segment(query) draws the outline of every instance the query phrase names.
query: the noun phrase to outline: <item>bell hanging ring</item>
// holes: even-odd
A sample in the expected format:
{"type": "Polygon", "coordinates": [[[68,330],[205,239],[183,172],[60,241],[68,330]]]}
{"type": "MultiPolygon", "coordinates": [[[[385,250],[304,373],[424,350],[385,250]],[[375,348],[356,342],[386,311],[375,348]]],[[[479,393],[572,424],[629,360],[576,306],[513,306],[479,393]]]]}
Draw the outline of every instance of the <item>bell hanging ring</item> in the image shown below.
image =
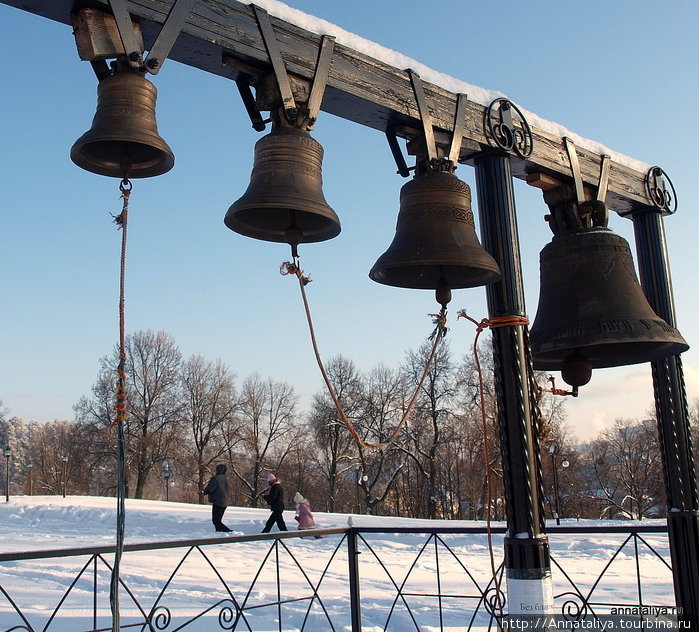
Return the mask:
{"type": "Polygon", "coordinates": [[[76,141],[71,150],[71,158],[75,164],[88,171],[102,175],[123,178],[142,178],[160,175],[170,170],[174,164],[174,156],[171,149],[158,133],[155,115],[157,91],[154,85],[146,79],[142,71],[126,68],[121,68],[99,81],[97,107],[91,128],[76,141]]]}

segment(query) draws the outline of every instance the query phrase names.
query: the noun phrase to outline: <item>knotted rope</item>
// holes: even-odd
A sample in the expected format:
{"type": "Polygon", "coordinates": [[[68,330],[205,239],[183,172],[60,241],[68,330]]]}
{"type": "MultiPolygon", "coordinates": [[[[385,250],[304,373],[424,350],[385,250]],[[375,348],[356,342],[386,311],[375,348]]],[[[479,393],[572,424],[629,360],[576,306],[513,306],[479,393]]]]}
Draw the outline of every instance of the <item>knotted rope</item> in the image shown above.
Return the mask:
{"type": "Polygon", "coordinates": [[[110,602],[112,614],[112,631],[116,632],[120,630],[119,592],[120,576],[120,563],[123,551],[125,524],[125,447],[124,422],[127,415],[125,366],[126,362],[125,331],[125,277],[128,213],[129,201],[132,185],[126,176],[119,185],[123,202],[122,211],[118,216],[114,217],[114,221],[121,232],[119,311],[119,361],[117,369],[117,377],[115,414],[115,420],[110,427],[110,431],[115,425],[117,429],[117,510],[116,541],[115,554],[110,583],[110,602]]]}
{"type": "Polygon", "coordinates": [[[492,507],[492,480],[490,468],[490,459],[488,445],[488,438],[489,434],[485,406],[484,383],[478,351],[478,339],[483,330],[502,327],[528,325],[529,321],[526,316],[508,315],[477,321],[469,316],[463,309],[457,313],[458,318],[465,318],[476,325],[476,334],[474,338],[473,349],[474,360],[478,376],[480,408],[482,429],[484,441],[484,459],[486,466],[486,475],[487,495],[486,518],[487,536],[491,571],[495,590],[497,605],[502,620],[503,616],[503,605],[501,597],[500,581],[497,576],[492,541],[491,511],[492,507]]]}
{"type": "Polygon", "coordinates": [[[293,262],[284,262],[280,267],[280,274],[285,275],[293,275],[297,277],[309,328],[310,335],[315,357],[326,387],[341,420],[357,444],[365,448],[383,450],[387,448],[392,440],[396,438],[413,409],[421,388],[426,378],[440,344],[447,332],[446,321],[446,309],[443,307],[438,314],[431,314],[435,328],[429,338],[433,341],[430,353],[417,385],[397,426],[382,443],[370,443],[362,439],[351,420],[346,415],[324,366],[319,351],[305,287],[312,280],[303,274],[295,257],[293,262]]]}

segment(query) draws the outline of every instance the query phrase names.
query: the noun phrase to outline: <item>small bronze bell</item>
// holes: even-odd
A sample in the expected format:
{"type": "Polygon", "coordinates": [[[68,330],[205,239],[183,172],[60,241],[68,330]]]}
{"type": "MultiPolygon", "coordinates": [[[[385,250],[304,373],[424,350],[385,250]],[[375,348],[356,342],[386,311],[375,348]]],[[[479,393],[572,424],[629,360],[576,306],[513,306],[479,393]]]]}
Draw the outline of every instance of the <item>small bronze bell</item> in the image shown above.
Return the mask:
{"type": "Polygon", "coordinates": [[[230,206],[224,220],[226,227],[245,236],[267,241],[289,243],[293,246],[302,243],[325,241],[337,236],[340,231],[340,223],[336,214],[326,201],[322,189],[322,168],[323,148],[307,131],[294,127],[273,127],[272,132],[258,140],[255,146],[254,164],[249,185],[243,196],[230,206]]]}
{"type": "Polygon", "coordinates": [[[140,70],[120,69],[99,81],[97,109],[91,128],[76,141],[71,150],[71,160],[80,167],[94,173],[114,177],[144,178],[163,174],[174,166],[174,154],[167,144],[158,134],[155,113],[157,90],[140,70]]]}
{"type": "Polygon", "coordinates": [[[449,171],[431,171],[416,176],[402,187],[400,195],[400,207],[394,239],[385,253],[380,256],[368,274],[376,282],[397,287],[438,290],[442,292],[452,289],[480,286],[496,282],[500,277],[500,270],[495,260],[479,243],[475,230],[469,186],[449,171]]]}
{"type": "Polygon", "coordinates": [[[530,331],[531,347],[535,370],[562,370],[564,380],[573,386],[581,386],[590,380],[590,369],[642,363],[681,353],[689,347],[677,330],[655,314],[648,302],[637,279],[629,246],[625,240],[602,225],[564,232],[555,236],[540,254],[540,294],[536,317],[530,331]]]}

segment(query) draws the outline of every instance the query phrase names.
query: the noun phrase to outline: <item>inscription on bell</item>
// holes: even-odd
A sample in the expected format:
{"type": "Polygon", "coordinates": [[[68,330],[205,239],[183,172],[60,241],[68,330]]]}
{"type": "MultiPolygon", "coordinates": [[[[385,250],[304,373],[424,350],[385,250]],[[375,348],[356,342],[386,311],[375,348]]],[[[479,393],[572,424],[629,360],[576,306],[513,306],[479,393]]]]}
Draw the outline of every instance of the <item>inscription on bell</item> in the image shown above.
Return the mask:
{"type": "Polygon", "coordinates": [[[627,320],[621,319],[615,319],[613,320],[603,320],[599,321],[600,331],[607,334],[618,333],[631,333],[633,330],[632,326],[627,320]]]}

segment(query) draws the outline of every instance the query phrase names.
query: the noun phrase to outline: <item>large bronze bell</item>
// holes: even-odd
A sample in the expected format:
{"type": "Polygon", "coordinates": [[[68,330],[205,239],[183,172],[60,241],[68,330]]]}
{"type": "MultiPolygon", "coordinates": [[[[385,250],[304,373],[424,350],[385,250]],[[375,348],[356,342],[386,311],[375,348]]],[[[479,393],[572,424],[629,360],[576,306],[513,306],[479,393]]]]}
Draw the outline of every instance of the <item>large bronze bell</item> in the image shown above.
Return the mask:
{"type": "Polygon", "coordinates": [[[227,227],[240,234],[265,241],[290,243],[294,246],[303,242],[317,242],[331,239],[340,233],[340,223],[336,214],[326,201],[322,189],[322,169],[323,147],[301,128],[279,126],[256,142],[253,171],[249,185],[243,196],[230,206],[224,220],[227,227]]]}
{"type": "Polygon", "coordinates": [[[429,171],[417,175],[402,187],[400,195],[400,207],[394,239],[385,253],[380,256],[369,273],[370,279],[383,284],[399,287],[421,289],[465,288],[485,285],[498,281],[500,277],[498,264],[479,242],[475,231],[469,186],[449,171],[429,171]]]}
{"type": "Polygon", "coordinates": [[[97,109],[91,128],[76,141],[71,150],[71,158],[75,164],[88,171],[102,175],[116,177],[143,178],[163,174],[174,166],[174,154],[167,144],[158,134],[155,115],[157,89],[139,70],[122,69],[99,81],[97,109]]]}
{"type": "Polygon", "coordinates": [[[565,381],[574,386],[581,386],[589,381],[591,369],[627,365],[652,361],[688,350],[688,345],[677,330],[655,314],[648,302],[637,279],[628,242],[605,227],[596,226],[556,235],[540,254],[540,294],[536,317],[530,331],[531,347],[535,369],[544,370],[561,370],[565,381]]]}

